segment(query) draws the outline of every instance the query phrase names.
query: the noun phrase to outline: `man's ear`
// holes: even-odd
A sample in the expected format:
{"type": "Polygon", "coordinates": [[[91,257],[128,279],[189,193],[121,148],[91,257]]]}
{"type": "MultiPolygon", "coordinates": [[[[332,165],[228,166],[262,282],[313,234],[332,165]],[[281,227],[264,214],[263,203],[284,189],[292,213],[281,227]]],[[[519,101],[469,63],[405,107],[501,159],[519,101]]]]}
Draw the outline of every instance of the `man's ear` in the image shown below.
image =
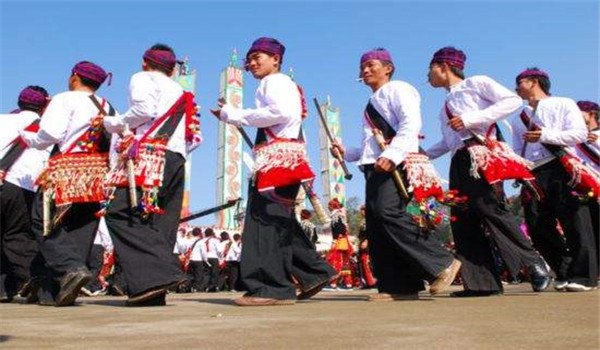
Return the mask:
{"type": "Polygon", "coordinates": [[[391,74],[394,69],[392,65],[390,64],[385,64],[384,66],[385,72],[388,77],[392,75],[391,74]]]}
{"type": "Polygon", "coordinates": [[[272,56],[279,68],[281,68],[281,56],[278,54],[276,54],[272,56]]]}

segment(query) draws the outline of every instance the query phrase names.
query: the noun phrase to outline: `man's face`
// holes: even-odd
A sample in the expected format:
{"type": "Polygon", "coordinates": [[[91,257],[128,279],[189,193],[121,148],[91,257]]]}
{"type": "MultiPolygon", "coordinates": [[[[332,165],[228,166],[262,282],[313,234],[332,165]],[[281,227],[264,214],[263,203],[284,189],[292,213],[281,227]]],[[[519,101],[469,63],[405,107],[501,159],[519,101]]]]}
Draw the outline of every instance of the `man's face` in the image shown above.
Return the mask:
{"type": "Polygon", "coordinates": [[[532,94],[535,83],[534,79],[524,78],[518,81],[515,90],[518,95],[523,99],[526,99],[532,94]]]}
{"type": "Polygon", "coordinates": [[[68,84],[68,88],[71,92],[72,91],[76,88],[77,82],[78,77],[74,74],[73,74],[69,77],[68,84]]]}
{"type": "Polygon", "coordinates": [[[256,51],[248,55],[246,62],[246,66],[253,76],[257,79],[261,79],[272,73],[276,73],[278,70],[280,59],[280,55],[270,55],[260,51],[256,51]]]}
{"type": "Polygon", "coordinates": [[[381,85],[381,83],[389,81],[389,75],[392,70],[392,66],[388,65],[384,65],[380,60],[375,59],[371,59],[361,64],[360,71],[360,75],[363,80],[364,84],[370,86],[377,86],[381,85]]]}
{"type": "Polygon", "coordinates": [[[429,71],[427,76],[429,82],[431,86],[435,88],[442,87],[446,87],[448,80],[448,76],[445,69],[443,65],[436,63],[432,63],[429,67],[429,71]]]}
{"type": "Polygon", "coordinates": [[[581,111],[583,117],[585,122],[588,129],[589,130],[593,130],[598,127],[598,123],[595,116],[592,112],[589,112],[581,111]]]}

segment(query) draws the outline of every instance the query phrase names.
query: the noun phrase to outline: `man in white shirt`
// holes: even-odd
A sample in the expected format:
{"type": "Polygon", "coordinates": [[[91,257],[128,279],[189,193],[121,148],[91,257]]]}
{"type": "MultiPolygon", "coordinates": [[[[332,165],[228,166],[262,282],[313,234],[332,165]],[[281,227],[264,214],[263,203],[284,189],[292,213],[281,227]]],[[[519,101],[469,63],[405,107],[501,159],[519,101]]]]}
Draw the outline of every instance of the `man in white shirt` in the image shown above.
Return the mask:
{"type": "Polygon", "coordinates": [[[256,180],[250,185],[248,203],[244,229],[244,241],[241,264],[241,281],[248,291],[245,296],[234,300],[239,306],[290,305],[295,303],[296,289],[290,278],[294,274],[292,259],[300,258],[309,269],[307,275],[312,278],[304,280],[307,289],[318,290],[336,273],[309,247],[300,244],[299,236],[304,235],[294,215],[293,206],[301,183],[315,178],[303,155],[306,151],[301,132],[303,109],[302,96],[297,85],[287,76],[280,72],[285,47],[275,38],[260,38],[255,40],[246,55],[246,67],[260,83],[256,93],[256,109],[238,109],[219,100],[219,108],[210,111],[222,121],[238,126],[250,126],[259,128],[255,144],[257,163],[256,180]],[[277,152],[268,152],[274,148],[291,157],[277,157],[277,152]],[[265,169],[275,169],[272,173],[265,169]],[[312,276],[317,281],[313,285],[312,276]]]}
{"type": "Polygon", "coordinates": [[[127,306],[145,306],[164,305],[167,290],[186,281],[172,253],[176,238],[183,197],[185,157],[195,141],[189,113],[194,109],[192,95],[184,91],[172,78],[177,60],[172,49],[164,44],[155,44],[144,53],[142,67],[143,71],[132,75],[129,88],[130,108],[117,118],[105,119],[104,124],[109,132],[122,133],[125,125],[136,132],[134,136],[125,135],[122,146],[128,142],[142,145],[140,151],[134,158],[139,211],[131,209],[126,172],[125,159],[128,152],[122,152],[120,162],[111,172],[109,182],[115,181],[116,191],[106,213],[106,220],[127,284],[129,297],[127,306]]]}
{"type": "Polygon", "coordinates": [[[508,210],[500,183],[494,184],[500,188],[495,188],[486,181],[484,177],[478,176],[481,170],[473,166],[474,162],[469,151],[470,147],[479,146],[476,135],[485,135],[493,124],[505,118],[519,108],[521,101],[518,96],[492,79],[483,75],[466,78],[463,72],[466,56],[463,52],[452,47],[446,47],[437,51],[430,62],[428,78],[432,88],[444,88],[447,92],[446,102],[439,115],[442,135],[442,140],[428,149],[426,153],[433,159],[439,157],[448,152],[452,153],[450,172],[450,189],[458,190],[459,195],[468,196],[467,210],[458,210],[452,207],[452,215],[457,219],[451,222],[453,235],[458,257],[463,264],[461,275],[465,290],[451,294],[456,297],[470,297],[502,294],[503,289],[489,239],[498,247],[497,251],[512,275],[516,277],[520,270],[525,267],[529,270],[534,291],[545,290],[551,281],[549,274],[534,248],[521,232],[515,217],[508,210]],[[473,175],[473,169],[479,170],[473,175]]]}
{"type": "Polygon", "coordinates": [[[544,195],[541,201],[532,198],[524,203],[525,216],[529,234],[536,247],[545,258],[558,277],[554,287],[559,290],[585,291],[597,286],[598,267],[596,262],[592,224],[588,207],[572,194],[573,189],[569,184],[571,177],[563,167],[558,157],[561,151],[566,150],[575,155],[574,146],[587,140],[588,131],[576,102],[568,98],[550,96],[550,80],[548,74],[536,68],[532,68],[524,71],[516,77],[516,92],[529,103],[518,118],[513,119],[513,145],[515,150],[534,163],[533,173],[544,195]],[[555,227],[557,220],[563,228],[566,246],[560,244],[555,227]]]}
{"type": "Polygon", "coordinates": [[[385,301],[418,299],[418,292],[425,289],[424,280],[432,281],[430,290],[431,294],[439,293],[451,284],[459,270],[461,265],[441,244],[433,235],[423,235],[406,209],[406,203],[396,188],[391,173],[396,169],[402,169],[402,165],[408,154],[418,152],[419,146],[418,136],[421,126],[420,99],[418,91],[407,82],[391,80],[395,67],[390,54],[387,50],[380,48],[363,53],[360,60],[360,78],[372,91],[362,122],[363,134],[361,147],[344,149],[341,145],[333,143],[332,153],[341,152],[347,161],[356,161],[366,176],[366,216],[373,267],[378,280],[379,293],[369,297],[369,301],[385,301]],[[383,153],[376,142],[373,129],[374,124],[383,132],[389,145],[383,153]]]}
{"type": "Polygon", "coordinates": [[[41,172],[50,153],[50,149],[40,150],[26,147],[19,139],[18,131],[25,129],[36,129],[39,125],[39,118],[42,114],[49,100],[48,92],[40,86],[28,86],[19,94],[18,103],[20,111],[7,115],[0,116],[0,129],[2,133],[0,137],[0,232],[2,263],[0,267],[0,302],[10,302],[13,298],[29,280],[31,263],[38,250],[37,244],[31,229],[31,209],[35,192],[35,179],[41,172]]]}
{"type": "Polygon", "coordinates": [[[228,290],[234,292],[241,289],[238,285],[239,275],[239,267],[241,252],[241,235],[237,233],[233,235],[233,241],[228,239],[225,242],[223,253],[225,264],[222,273],[224,279],[223,286],[225,287],[220,290],[228,290]]]}
{"type": "MultiPolygon", "coordinates": [[[[78,156],[83,161],[108,152],[109,139],[100,125],[91,125],[101,114],[114,115],[114,109],[107,101],[94,94],[109,75],[100,66],[83,60],[73,67],[69,81],[69,91],[55,95],[48,105],[41,119],[38,133],[21,132],[21,136],[29,146],[38,149],[54,148],[53,154],[58,153],[62,156],[78,156]]],[[[58,224],[54,226],[46,237],[43,233],[43,192],[38,189],[32,211],[32,229],[35,234],[48,271],[37,294],[41,305],[69,306],[73,304],[80,290],[92,277],[86,266],[87,258],[95,237],[99,221],[95,214],[101,209],[100,202],[73,202],[58,224]]],[[[55,202],[60,192],[80,191],[91,192],[99,189],[101,183],[84,183],[82,188],[73,186],[70,182],[79,181],[70,172],[77,173],[77,168],[66,164],[61,170],[65,175],[57,182],[55,190],[55,202]]]]}
{"type": "MultiPolygon", "coordinates": [[[[600,108],[597,103],[590,101],[578,101],[577,104],[588,127],[588,136],[586,142],[577,145],[577,154],[587,165],[591,167],[600,175],[600,128],[598,122],[600,108]]],[[[589,207],[594,233],[596,253],[599,268],[600,270],[600,241],[599,232],[600,220],[599,205],[598,201],[589,200],[589,207]]]]}
{"type": "Polygon", "coordinates": [[[189,270],[188,272],[192,278],[191,288],[192,292],[201,292],[205,290],[207,281],[203,259],[202,248],[201,250],[203,236],[201,228],[196,227],[192,230],[190,243],[191,243],[187,249],[189,249],[189,270]]]}
{"type": "Polygon", "coordinates": [[[202,241],[202,245],[201,247],[203,255],[203,260],[205,264],[205,270],[208,275],[208,281],[206,291],[209,292],[218,292],[219,274],[220,244],[220,240],[216,237],[213,229],[207,228],[204,233],[206,238],[202,241]]]}

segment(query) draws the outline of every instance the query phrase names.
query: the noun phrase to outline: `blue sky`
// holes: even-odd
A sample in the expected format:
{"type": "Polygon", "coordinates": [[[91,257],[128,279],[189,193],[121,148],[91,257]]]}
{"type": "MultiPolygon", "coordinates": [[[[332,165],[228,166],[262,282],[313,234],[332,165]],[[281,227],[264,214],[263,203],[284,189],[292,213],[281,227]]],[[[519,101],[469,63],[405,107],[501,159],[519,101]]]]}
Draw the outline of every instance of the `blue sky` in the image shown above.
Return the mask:
{"type": "MultiPolygon", "coordinates": [[[[599,61],[599,1],[593,1],[339,1],[275,2],[233,1],[78,1],[1,1],[0,9],[0,113],[6,113],[16,107],[16,98],[22,88],[30,84],[45,86],[52,95],[65,90],[72,65],[82,59],[96,62],[114,74],[112,85],[102,87],[99,94],[107,98],[121,111],[127,110],[127,87],[131,75],[140,70],[141,56],[146,48],[159,41],[172,46],[180,57],[189,56],[191,66],[198,71],[196,99],[202,110],[204,143],[193,155],[191,209],[210,207],[215,201],[217,123],[208,110],[216,102],[220,71],[226,66],[232,49],[238,48],[241,58],[255,37],[275,36],[287,46],[283,70],[293,67],[296,79],[304,88],[308,99],[316,97],[323,101],[329,94],[334,105],[341,108],[343,135],[346,144],[357,145],[360,139],[360,115],[371,92],[367,87],[356,82],[359,56],[365,51],[375,47],[385,47],[392,53],[396,66],[395,78],[412,84],[421,92],[425,149],[440,138],[438,117],[445,95],[444,91],[431,88],[426,82],[427,67],[433,52],[443,46],[454,45],[467,53],[466,75],[486,74],[512,89],[515,76],[526,67],[537,66],[550,73],[553,94],[578,99],[598,100],[600,96],[599,61]]],[[[306,130],[309,140],[309,153],[316,168],[318,156],[318,118],[310,102],[306,130]]],[[[351,165],[351,171],[357,175],[348,185],[348,195],[364,198],[364,182],[357,168],[351,165]]],[[[247,74],[244,106],[252,105],[256,82],[247,74]]],[[[440,173],[447,178],[450,157],[446,156],[434,162],[440,173]]],[[[210,217],[196,223],[210,224],[214,218],[210,217]]]]}

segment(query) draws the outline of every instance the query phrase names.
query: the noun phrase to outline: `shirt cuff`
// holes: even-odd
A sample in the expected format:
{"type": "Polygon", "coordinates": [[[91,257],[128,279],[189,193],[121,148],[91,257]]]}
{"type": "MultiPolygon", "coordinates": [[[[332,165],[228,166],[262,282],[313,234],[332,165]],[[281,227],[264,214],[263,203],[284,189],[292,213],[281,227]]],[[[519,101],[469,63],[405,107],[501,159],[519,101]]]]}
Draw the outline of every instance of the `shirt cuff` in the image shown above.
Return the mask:
{"type": "Polygon", "coordinates": [[[390,160],[394,163],[396,167],[404,160],[405,156],[406,153],[402,150],[391,148],[393,147],[388,147],[386,150],[381,153],[380,157],[382,157],[386,158],[390,160]]]}
{"type": "Polygon", "coordinates": [[[121,116],[114,116],[109,117],[105,117],[103,118],[103,122],[104,126],[108,132],[113,133],[122,133],[123,131],[124,124],[123,120],[121,116]]]}
{"type": "Polygon", "coordinates": [[[239,121],[237,117],[236,113],[238,109],[228,104],[225,104],[222,108],[221,110],[220,119],[224,121],[225,122],[239,126],[239,121]]]}
{"type": "Polygon", "coordinates": [[[352,147],[348,147],[350,148],[347,148],[345,153],[344,155],[344,159],[349,162],[354,162],[359,160],[361,156],[361,150],[358,148],[352,147]]]}
{"type": "Polygon", "coordinates": [[[552,144],[556,144],[555,140],[556,138],[556,134],[553,130],[546,128],[541,128],[541,134],[540,138],[538,142],[552,144]]]}
{"type": "Polygon", "coordinates": [[[37,137],[37,133],[35,133],[28,131],[21,130],[20,129],[19,134],[22,139],[27,145],[29,147],[30,147],[35,144],[35,140],[37,137]]]}
{"type": "Polygon", "coordinates": [[[480,120],[481,121],[480,111],[474,111],[472,112],[468,112],[461,115],[460,118],[461,118],[465,128],[468,129],[478,126],[480,120]]]}

